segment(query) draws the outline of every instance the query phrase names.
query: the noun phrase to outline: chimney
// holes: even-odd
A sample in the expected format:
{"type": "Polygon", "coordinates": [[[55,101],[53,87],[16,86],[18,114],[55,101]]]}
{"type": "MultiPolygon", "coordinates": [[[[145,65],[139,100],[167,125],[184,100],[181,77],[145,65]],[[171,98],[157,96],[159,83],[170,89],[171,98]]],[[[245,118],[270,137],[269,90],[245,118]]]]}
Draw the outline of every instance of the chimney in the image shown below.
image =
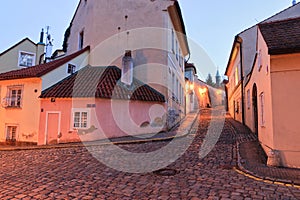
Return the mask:
{"type": "Polygon", "coordinates": [[[43,28],[40,34],[40,40],[39,44],[44,44],[44,30],[43,28]]]}
{"type": "Polygon", "coordinates": [[[293,0],[292,3],[293,6],[296,5],[297,1],[296,3],[296,0],[293,0]]]}
{"type": "Polygon", "coordinates": [[[131,54],[131,50],[126,50],[125,53],[124,57],[122,59],[122,67],[121,82],[129,86],[132,84],[133,80],[133,60],[131,54]]]}

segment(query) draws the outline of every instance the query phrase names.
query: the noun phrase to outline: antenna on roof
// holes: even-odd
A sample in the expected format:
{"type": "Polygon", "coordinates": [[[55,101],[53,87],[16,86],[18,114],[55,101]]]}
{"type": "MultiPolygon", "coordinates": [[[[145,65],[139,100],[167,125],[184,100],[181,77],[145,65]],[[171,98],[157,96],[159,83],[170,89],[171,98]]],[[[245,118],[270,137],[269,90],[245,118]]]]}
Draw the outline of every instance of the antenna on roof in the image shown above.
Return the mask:
{"type": "Polygon", "coordinates": [[[292,3],[293,6],[296,5],[297,1],[296,3],[296,0],[293,0],[292,3]]]}
{"type": "Polygon", "coordinates": [[[45,61],[46,63],[50,61],[51,59],[52,54],[52,50],[53,44],[52,45],[53,39],[51,39],[51,36],[49,32],[50,26],[45,27],[47,28],[46,37],[46,48],[45,57],[45,61]]]}

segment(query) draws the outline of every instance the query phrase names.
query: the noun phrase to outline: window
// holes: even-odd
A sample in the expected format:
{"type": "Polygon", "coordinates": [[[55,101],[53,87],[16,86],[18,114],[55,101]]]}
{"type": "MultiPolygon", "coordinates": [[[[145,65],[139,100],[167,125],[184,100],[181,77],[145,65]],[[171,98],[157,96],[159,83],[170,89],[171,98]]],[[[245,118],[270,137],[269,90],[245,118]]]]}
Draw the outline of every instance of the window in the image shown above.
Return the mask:
{"type": "Polygon", "coordinates": [[[175,53],[175,46],[174,48],[175,36],[173,28],[172,30],[172,39],[171,37],[172,41],[171,40],[172,44],[172,52],[175,53]]]}
{"type": "Polygon", "coordinates": [[[68,66],[67,73],[70,74],[74,74],[76,69],[76,66],[72,64],[68,64],[68,66]]]}
{"type": "Polygon", "coordinates": [[[239,113],[239,101],[236,102],[236,108],[235,106],[236,109],[235,111],[238,115],[239,113]]]}
{"type": "Polygon", "coordinates": [[[235,86],[237,86],[239,82],[238,69],[238,67],[236,67],[235,72],[235,76],[234,74],[235,78],[235,86]]]}
{"type": "Polygon", "coordinates": [[[247,107],[249,110],[251,105],[250,98],[251,100],[250,95],[250,91],[248,88],[247,93],[247,107]]]}
{"type": "Polygon", "coordinates": [[[84,39],[84,31],[83,31],[79,33],[79,50],[83,49],[84,39]]]}
{"type": "Polygon", "coordinates": [[[260,101],[260,113],[261,121],[260,119],[261,125],[261,126],[265,126],[265,121],[264,106],[265,106],[264,103],[265,105],[264,98],[264,93],[262,92],[259,97],[260,101]]]}
{"type": "Polygon", "coordinates": [[[259,72],[262,66],[262,59],[261,50],[259,50],[258,55],[258,59],[257,57],[258,61],[258,70],[259,72]]]}
{"type": "Polygon", "coordinates": [[[20,51],[19,54],[19,66],[22,67],[29,67],[35,65],[35,54],[33,53],[26,52],[20,51]]]}
{"type": "Polygon", "coordinates": [[[183,58],[181,54],[181,50],[179,48],[179,65],[182,71],[183,69],[184,71],[183,66],[183,58]]]}
{"type": "Polygon", "coordinates": [[[6,141],[16,141],[17,126],[7,126],[6,129],[6,141]]]}
{"type": "Polygon", "coordinates": [[[89,127],[89,112],[86,110],[80,110],[76,109],[74,110],[73,111],[73,128],[86,129],[90,128],[89,127]]]}
{"type": "Polygon", "coordinates": [[[178,62],[179,58],[179,52],[178,41],[176,39],[176,59],[178,62]]]}
{"type": "Polygon", "coordinates": [[[11,86],[13,87],[8,87],[8,97],[6,98],[7,102],[6,102],[8,107],[14,107],[19,108],[21,107],[22,97],[22,93],[23,87],[21,86],[11,86]]]}

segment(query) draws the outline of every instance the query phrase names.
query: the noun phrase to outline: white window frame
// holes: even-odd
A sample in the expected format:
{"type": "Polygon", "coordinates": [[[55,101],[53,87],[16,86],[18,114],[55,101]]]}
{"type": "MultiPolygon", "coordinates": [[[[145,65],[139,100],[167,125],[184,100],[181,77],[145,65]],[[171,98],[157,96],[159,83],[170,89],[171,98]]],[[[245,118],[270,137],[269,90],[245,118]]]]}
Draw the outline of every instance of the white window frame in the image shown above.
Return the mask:
{"type": "Polygon", "coordinates": [[[264,127],[266,123],[265,118],[265,101],[264,92],[262,92],[262,94],[261,92],[259,96],[260,106],[260,122],[262,127],[264,127]]]}
{"type": "Polygon", "coordinates": [[[247,92],[247,107],[249,110],[251,106],[251,102],[249,101],[251,101],[250,94],[250,89],[248,89],[247,92]]]}
{"type": "Polygon", "coordinates": [[[24,86],[22,85],[17,85],[15,86],[7,86],[7,95],[6,99],[7,107],[10,108],[22,108],[23,96],[24,90],[24,86]],[[15,90],[17,93],[16,92],[15,97],[14,96],[11,92],[15,90]],[[21,90],[21,93],[18,97],[18,91],[21,90]],[[12,101],[14,97],[15,98],[18,100],[16,100],[12,101]],[[17,102],[13,104],[15,105],[12,105],[14,101],[15,102],[17,102]],[[19,104],[18,102],[19,100],[19,104]]]}
{"type": "Polygon", "coordinates": [[[258,59],[257,57],[258,61],[258,71],[260,71],[262,67],[262,54],[260,49],[258,52],[258,59]]]}
{"type": "Polygon", "coordinates": [[[31,52],[21,51],[19,51],[18,60],[18,66],[21,68],[25,68],[30,67],[35,65],[36,59],[36,54],[31,52]],[[32,57],[32,65],[27,65],[29,64],[23,65],[21,65],[21,55],[24,54],[31,55],[32,57]]]}
{"type": "Polygon", "coordinates": [[[8,141],[17,141],[18,136],[19,126],[18,124],[5,124],[5,140],[8,141]],[[9,128],[10,127],[14,127],[16,128],[15,133],[15,137],[13,140],[12,135],[8,134],[9,128]]]}
{"type": "Polygon", "coordinates": [[[74,108],[72,109],[71,118],[72,116],[71,123],[71,128],[74,129],[88,129],[90,128],[91,120],[90,109],[82,108],[74,108]],[[86,127],[83,127],[82,124],[84,122],[80,121],[82,120],[82,113],[87,113],[87,118],[86,127]],[[75,113],[80,113],[80,116],[79,127],[73,125],[75,125],[75,113]]]}

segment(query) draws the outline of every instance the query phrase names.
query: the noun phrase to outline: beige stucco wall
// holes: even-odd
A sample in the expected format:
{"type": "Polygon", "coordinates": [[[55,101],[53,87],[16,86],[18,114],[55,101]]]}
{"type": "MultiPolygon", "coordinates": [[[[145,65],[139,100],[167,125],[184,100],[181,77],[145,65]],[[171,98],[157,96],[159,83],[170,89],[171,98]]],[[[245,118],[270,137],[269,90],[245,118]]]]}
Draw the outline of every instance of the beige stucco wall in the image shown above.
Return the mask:
{"type": "Polygon", "coordinates": [[[0,56],[0,73],[1,73],[13,70],[21,69],[19,66],[19,52],[21,51],[31,53],[35,55],[35,65],[39,64],[39,61],[40,57],[44,52],[44,45],[36,45],[28,40],[24,40],[23,42],[11,49],[7,52],[3,53],[4,54],[0,56]]]}
{"type": "Polygon", "coordinates": [[[258,134],[259,140],[267,154],[271,147],[272,148],[274,144],[273,137],[273,128],[272,97],[270,72],[270,57],[268,54],[268,48],[264,40],[260,31],[258,29],[258,41],[257,46],[258,52],[261,51],[261,66],[260,71],[258,65],[259,61],[259,56],[257,56],[250,80],[245,87],[245,123],[254,133],[255,129],[255,125],[253,107],[253,101],[252,97],[253,87],[255,83],[257,87],[257,96],[258,118],[258,134]],[[264,96],[264,123],[262,123],[262,114],[260,96],[263,92],[264,96]],[[250,93],[250,103],[248,103],[249,99],[247,93],[249,89],[250,93]]]}
{"type": "Polygon", "coordinates": [[[271,57],[271,70],[272,90],[273,110],[274,132],[274,144],[273,148],[280,151],[282,164],[289,167],[295,167],[300,168],[300,137],[299,132],[300,128],[299,119],[299,110],[300,72],[300,54],[279,55],[271,57]]]}
{"type": "Polygon", "coordinates": [[[40,107],[39,99],[38,98],[41,92],[41,80],[38,78],[28,78],[30,79],[10,80],[4,81],[0,81],[1,92],[0,96],[2,104],[3,98],[7,97],[7,86],[22,86],[23,90],[21,108],[4,108],[1,104],[0,111],[0,142],[4,142],[6,139],[6,125],[13,125],[17,126],[17,141],[26,142],[37,142],[39,125],[40,107]]]}
{"type": "Polygon", "coordinates": [[[85,52],[66,63],[52,71],[48,73],[43,76],[42,77],[43,82],[42,83],[42,90],[44,90],[48,88],[65,78],[69,76],[70,74],[67,73],[68,68],[68,64],[72,64],[76,66],[75,72],[76,71],[77,71],[88,65],[89,59],[89,51],[87,51],[85,52]]]}

